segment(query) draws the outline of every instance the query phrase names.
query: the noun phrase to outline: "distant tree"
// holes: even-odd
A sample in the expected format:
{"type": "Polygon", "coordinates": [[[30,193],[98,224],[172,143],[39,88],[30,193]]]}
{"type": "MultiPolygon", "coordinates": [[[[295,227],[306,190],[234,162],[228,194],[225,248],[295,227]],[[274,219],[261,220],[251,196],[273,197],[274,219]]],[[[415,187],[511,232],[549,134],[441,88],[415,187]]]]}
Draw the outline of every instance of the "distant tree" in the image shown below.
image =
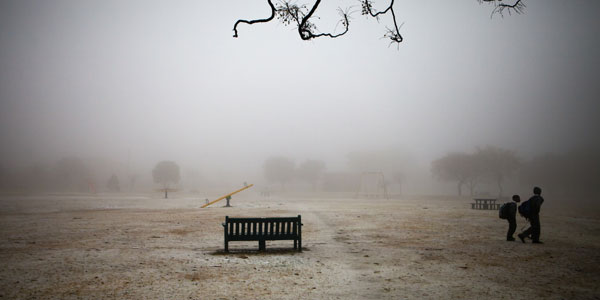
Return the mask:
{"type": "Polygon", "coordinates": [[[295,166],[294,162],[290,159],[286,157],[280,156],[274,156],[267,159],[264,164],[265,177],[268,181],[280,183],[283,189],[286,183],[288,183],[293,179],[295,166]]]}
{"type": "Polygon", "coordinates": [[[432,162],[432,168],[431,170],[434,176],[440,180],[444,181],[457,182],[457,187],[458,195],[462,196],[462,186],[470,183],[471,193],[472,196],[475,182],[480,173],[473,155],[459,152],[450,153],[432,162]]]}
{"type": "Polygon", "coordinates": [[[499,197],[503,196],[503,183],[505,179],[509,177],[517,171],[521,164],[520,160],[514,151],[492,146],[485,146],[487,147],[477,149],[474,155],[480,166],[482,173],[496,183],[499,191],[499,197]]]}
{"type": "MultiPolygon", "coordinates": [[[[351,16],[355,11],[350,7],[343,9],[338,7],[338,13],[340,18],[337,24],[341,26],[341,30],[337,32],[321,32],[314,21],[316,19],[320,19],[315,13],[322,0],[313,1],[312,4],[305,4],[290,0],[283,0],[275,5],[271,0],[267,0],[270,10],[270,14],[267,18],[248,20],[240,19],[235,22],[233,29],[234,32],[233,37],[238,37],[238,24],[243,23],[251,25],[257,23],[265,23],[270,22],[276,18],[285,25],[292,25],[296,28],[300,38],[306,41],[321,37],[332,38],[337,38],[346,34],[349,30],[351,16]]],[[[383,37],[389,40],[390,44],[399,44],[404,40],[399,30],[402,25],[398,25],[394,8],[394,0],[384,1],[384,5],[376,6],[373,0],[359,0],[361,7],[361,14],[367,17],[374,18],[379,22],[384,15],[390,16],[389,24],[383,37]]],[[[493,5],[492,15],[497,14],[501,15],[517,13],[518,14],[523,13],[525,8],[524,0],[476,0],[480,3],[485,3],[493,5]]]]}
{"type": "Polygon", "coordinates": [[[112,174],[107,183],[107,187],[109,191],[114,192],[119,192],[120,190],[120,186],[118,177],[114,174],[112,174]]]}
{"type": "Polygon", "coordinates": [[[155,183],[162,185],[165,192],[165,198],[168,198],[168,191],[171,184],[177,184],[180,179],[180,171],[179,167],[175,162],[171,161],[162,161],[157,164],[153,170],[152,174],[155,183]]]}
{"type": "Polygon", "coordinates": [[[298,168],[297,173],[298,178],[312,185],[313,192],[314,190],[315,192],[317,183],[326,167],[324,162],[320,160],[307,160],[301,164],[298,168]]]}

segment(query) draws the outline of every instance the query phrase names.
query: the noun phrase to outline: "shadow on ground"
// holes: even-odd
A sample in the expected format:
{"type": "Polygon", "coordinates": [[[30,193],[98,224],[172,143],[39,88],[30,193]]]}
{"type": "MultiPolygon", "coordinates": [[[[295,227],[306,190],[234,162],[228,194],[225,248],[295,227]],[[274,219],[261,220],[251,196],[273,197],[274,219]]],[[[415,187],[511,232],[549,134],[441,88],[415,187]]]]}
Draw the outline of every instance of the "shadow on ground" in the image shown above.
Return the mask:
{"type": "MultiPolygon", "coordinates": [[[[239,248],[237,249],[229,249],[229,252],[225,252],[223,249],[217,250],[210,253],[212,255],[242,255],[246,256],[248,255],[255,256],[276,255],[291,254],[289,255],[302,254],[298,250],[291,248],[268,248],[263,251],[253,248],[239,248]]],[[[310,248],[303,247],[301,251],[310,251],[310,248]]]]}

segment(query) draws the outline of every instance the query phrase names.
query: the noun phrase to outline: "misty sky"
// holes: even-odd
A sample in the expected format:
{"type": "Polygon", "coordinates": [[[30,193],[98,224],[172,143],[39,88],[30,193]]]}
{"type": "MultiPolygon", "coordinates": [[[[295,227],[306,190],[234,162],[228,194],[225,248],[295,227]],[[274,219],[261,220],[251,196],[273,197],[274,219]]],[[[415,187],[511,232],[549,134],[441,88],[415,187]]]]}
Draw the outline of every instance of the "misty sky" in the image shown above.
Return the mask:
{"type": "Polygon", "coordinates": [[[228,168],[260,166],[269,155],[286,155],[300,162],[307,158],[327,160],[329,169],[343,168],[349,151],[391,148],[404,149],[425,162],[451,151],[471,151],[475,146],[494,145],[518,151],[525,157],[542,152],[558,152],[598,143],[599,83],[600,1],[527,0],[526,14],[490,18],[491,7],[473,1],[396,1],[396,12],[405,41],[397,48],[381,38],[391,20],[385,15],[379,23],[361,16],[358,1],[325,1],[318,13],[322,32],[335,27],[337,6],[356,6],[349,34],[341,38],[301,41],[294,29],[275,22],[239,27],[239,39],[232,38],[232,26],[238,18],[260,18],[270,15],[266,1],[233,0],[209,1],[153,1],[149,0],[57,1],[2,0],[0,6],[0,162],[5,164],[55,160],[63,156],[108,157],[124,162],[130,154],[135,164],[152,164],[164,159],[195,163],[198,168],[228,168]]]}

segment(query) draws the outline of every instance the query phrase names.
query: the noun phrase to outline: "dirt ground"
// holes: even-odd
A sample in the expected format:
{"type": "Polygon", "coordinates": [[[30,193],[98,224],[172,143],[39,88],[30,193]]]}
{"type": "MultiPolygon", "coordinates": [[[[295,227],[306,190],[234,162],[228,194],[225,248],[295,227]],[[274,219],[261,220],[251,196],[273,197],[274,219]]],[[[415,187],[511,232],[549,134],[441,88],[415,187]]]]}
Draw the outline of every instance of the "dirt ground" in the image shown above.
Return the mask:
{"type": "MultiPolygon", "coordinates": [[[[448,197],[407,197],[400,199],[355,199],[351,197],[277,196],[266,198],[248,192],[233,199],[231,208],[224,208],[221,202],[203,210],[199,207],[205,202],[192,196],[176,195],[166,201],[158,195],[91,195],[0,196],[0,298],[5,299],[600,299],[600,219],[592,217],[576,217],[542,208],[541,224],[543,245],[505,241],[507,222],[498,218],[496,211],[470,210],[470,200],[448,197]],[[223,229],[221,224],[226,216],[296,216],[301,214],[303,223],[303,253],[292,251],[293,241],[267,242],[267,252],[257,252],[258,242],[230,242],[231,253],[223,254],[223,229]]],[[[518,231],[526,224],[524,219],[518,218],[518,231]]]]}

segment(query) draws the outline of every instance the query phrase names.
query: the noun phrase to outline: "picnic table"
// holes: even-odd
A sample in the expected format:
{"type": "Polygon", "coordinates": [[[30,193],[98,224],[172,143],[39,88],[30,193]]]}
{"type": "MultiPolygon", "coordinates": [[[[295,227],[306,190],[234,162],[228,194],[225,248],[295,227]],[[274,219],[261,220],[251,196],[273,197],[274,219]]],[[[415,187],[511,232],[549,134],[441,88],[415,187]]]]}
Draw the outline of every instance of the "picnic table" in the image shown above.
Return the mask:
{"type": "Polygon", "coordinates": [[[493,198],[476,198],[474,199],[475,203],[471,203],[472,209],[483,210],[497,210],[500,208],[501,204],[496,203],[497,199],[493,198]]]}

